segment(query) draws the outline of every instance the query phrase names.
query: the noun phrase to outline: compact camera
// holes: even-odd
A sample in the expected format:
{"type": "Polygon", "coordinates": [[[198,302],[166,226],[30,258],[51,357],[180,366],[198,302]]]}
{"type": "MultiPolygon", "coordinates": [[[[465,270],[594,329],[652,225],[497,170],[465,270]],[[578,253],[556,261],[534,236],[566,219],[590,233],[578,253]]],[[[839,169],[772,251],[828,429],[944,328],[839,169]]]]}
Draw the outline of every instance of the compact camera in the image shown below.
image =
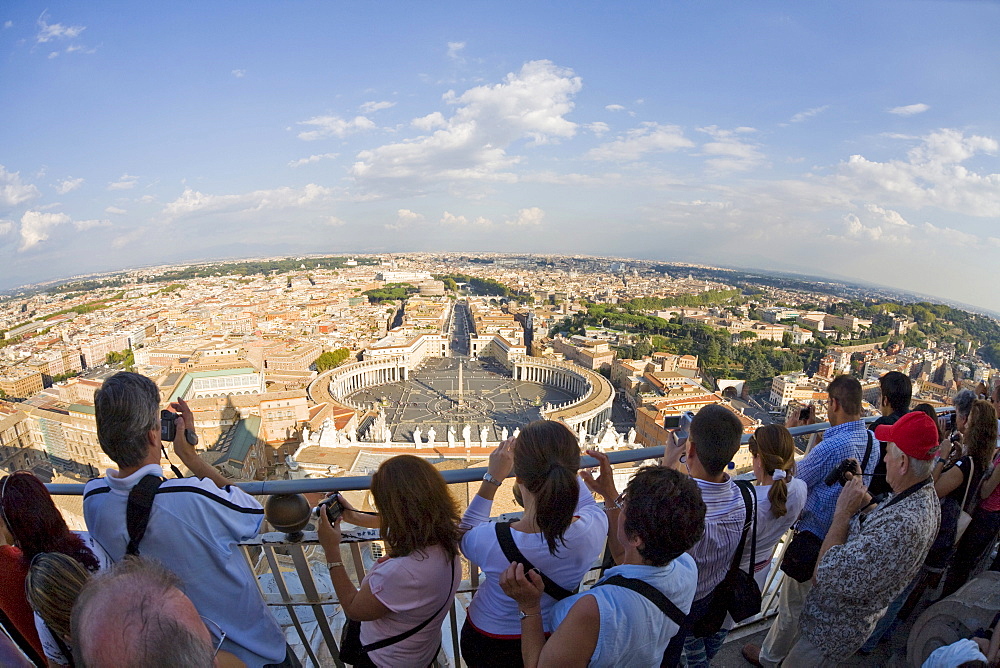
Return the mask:
{"type": "Polygon", "coordinates": [[[663,420],[663,426],[667,429],[676,429],[676,436],[679,441],[685,441],[688,437],[691,422],[695,414],[691,410],[678,415],[665,416],[663,420]]]}
{"type": "Polygon", "coordinates": [[[337,519],[339,519],[343,513],[344,509],[339,500],[339,495],[335,495],[328,497],[319,503],[312,511],[313,515],[318,518],[320,515],[321,511],[325,510],[327,518],[331,524],[335,523],[337,519]]]}
{"type": "Polygon", "coordinates": [[[805,406],[804,408],[800,409],[799,416],[800,421],[808,420],[810,416],[810,406],[805,406]]]}
{"type": "Polygon", "coordinates": [[[177,429],[176,421],[181,415],[165,409],[161,411],[161,441],[173,442],[176,439],[177,429]]]}
{"type": "Polygon", "coordinates": [[[839,482],[843,486],[847,481],[845,475],[848,471],[857,475],[862,474],[860,467],[854,459],[845,459],[828,473],[824,480],[825,485],[831,486],[839,482]]]}

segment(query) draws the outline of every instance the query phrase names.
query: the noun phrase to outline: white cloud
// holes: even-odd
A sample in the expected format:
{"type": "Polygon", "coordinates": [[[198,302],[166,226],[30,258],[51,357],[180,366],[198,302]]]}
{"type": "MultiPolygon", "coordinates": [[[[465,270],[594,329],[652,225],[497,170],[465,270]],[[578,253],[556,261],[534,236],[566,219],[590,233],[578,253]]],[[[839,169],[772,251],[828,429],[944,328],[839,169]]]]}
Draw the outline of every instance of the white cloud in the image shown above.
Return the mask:
{"type": "Polygon", "coordinates": [[[718,128],[716,125],[697,129],[715,139],[701,146],[701,155],[708,156],[707,165],[718,171],[744,171],[760,165],[764,161],[764,157],[757,149],[756,145],[745,142],[737,135],[755,132],[753,128],[741,127],[731,131],[718,128]]]}
{"type": "Polygon", "coordinates": [[[594,134],[597,136],[601,136],[611,130],[607,123],[597,121],[584,126],[594,134]]]}
{"type": "Polygon", "coordinates": [[[325,159],[332,159],[337,157],[338,153],[326,153],[322,154],[316,154],[308,157],[295,160],[289,162],[288,165],[293,168],[316,162],[325,159]]]}
{"type": "Polygon", "coordinates": [[[246,69],[233,69],[231,72],[232,76],[236,78],[241,78],[245,77],[246,73],[246,69]]]}
{"type": "Polygon", "coordinates": [[[366,114],[381,110],[390,108],[396,105],[396,102],[388,101],[369,101],[362,104],[359,108],[361,112],[366,114]]]}
{"type": "Polygon", "coordinates": [[[926,221],[920,228],[932,241],[940,243],[970,248],[978,248],[982,243],[978,236],[950,227],[938,227],[926,221]]]}
{"type": "Polygon", "coordinates": [[[401,230],[424,221],[425,217],[423,215],[408,209],[398,209],[395,223],[388,223],[383,226],[390,230],[401,230]]]}
{"type": "Polygon", "coordinates": [[[61,54],[57,51],[53,51],[48,54],[48,59],[53,59],[59,56],[61,54]]]}
{"type": "Polygon", "coordinates": [[[482,216],[477,217],[470,221],[466,216],[459,215],[457,216],[449,212],[445,211],[440,220],[440,224],[448,226],[473,226],[484,227],[492,225],[492,221],[482,216]]]}
{"type": "Polygon", "coordinates": [[[589,159],[612,161],[633,161],[638,160],[648,153],[672,152],[682,148],[694,147],[693,143],[685,137],[679,126],[645,122],[640,127],[631,129],[617,139],[590,150],[587,154],[589,159]]]}
{"type": "Polygon", "coordinates": [[[309,141],[332,137],[343,137],[349,134],[376,128],[375,123],[363,116],[357,116],[352,119],[344,119],[337,116],[319,116],[297,123],[301,125],[311,126],[317,129],[299,132],[298,138],[309,141]]]}
{"type": "Polygon", "coordinates": [[[545,217],[545,213],[540,207],[532,207],[519,210],[514,218],[503,221],[509,225],[518,227],[533,226],[541,225],[545,217]]]}
{"type": "Polygon", "coordinates": [[[623,105],[617,104],[610,104],[605,106],[606,110],[615,112],[618,111],[623,111],[626,109],[623,105]]]}
{"type": "Polygon", "coordinates": [[[423,131],[428,132],[436,128],[445,127],[449,124],[441,112],[436,111],[423,117],[417,118],[411,121],[411,125],[423,131]]]}
{"type": "Polygon", "coordinates": [[[80,45],[74,44],[66,47],[65,52],[70,53],[78,52],[84,54],[92,54],[96,53],[97,49],[96,47],[90,48],[80,45]]]}
{"type": "Polygon", "coordinates": [[[0,236],[6,235],[12,232],[15,225],[14,221],[10,220],[0,220],[0,236]]]}
{"type": "Polygon", "coordinates": [[[895,107],[887,110],[889,113],[904,116],[909,116],[919,114],[925,112],[930,108],[929,105],[922,103],[908,105],[895,107]]]}
{"type": "Polygon", "coordinates": [[[108,190],[125,190],[132,189],[136,184],[139,177],[126,174],[123,174],[118,181],[109,183],[107,187],[108,190]]]}
{"type": "Polygon", "coordinates": [[[104,212],[117,215],[123,215],[127,213],[127,210],[119,207],[113,206],[107,206],[104,212]]]}
{"type": "Polygon", "coordinates": [[[31,184],[22,183],[20,177],[20,172],[8,172],[3,165],[0,165],[0,206],[7,207],[14,207],[27,201],[37,197],[41,194],[35,185],[31,184]]]}
{"type": "Polygon", "coordinates": [[[950,212],[982,217],[1000,217],[1000,173],[980,174],[967,169],[962,163],[979,154],[995,155],[998,150],[998,142],[992,138],[973,135],[967,136],[958,130],[942,129],[922,137],[919,144],[908,151],[906,160],[872,161],[860,155],[853,155],[838,166],[834,183],[850,196],[869,201],[877,201],[908,208],[936,207],[950,212]]]}
{"type": "Polygon", "coordinates": [[[359,152],[351,173],[358,179],[389,179],[438,184],[457,180],[516,181],[516,175],[504,171],[520,161],[517,156],[509,155],[507,149],[517,140],[528,139],[537,144],[574,136],[578,126],[564,117],[573,109],[572,96],[580,90],[582,83],[571,71],[544,60],[525,63],[519,72],[508,74],[502,83],[474,87],[459,95],[450,90],[443,99],[448,104],[456,107],[450,119],[437,112],[412,121],[414,126],[429,132],[433,128],[439,128],[431,134],[359,152]]]}
{"type": "Polygon", "coordinates": [[[454,60],[460,60],[462,51],[466,48],[466,42],[447,42],[447,57],[454,60]]]}
{"type": "Polygon", "coordinates": [[[57,193],[61,195],[66,194],[79,188],[84,182],[84,178],[75,178],[69,177],[58,182],[54,187],[57,193]]]}
{"type": "Polygon", "coordinates": [[[80,35],[87,28],[84,26],[67,26],[60,24],[49,24],[47,21],[47,10],[40,15],[37,21],[39,30],[36,36],[36,43],[46,43],[56,39],[71,39],[80,35]]]}
{"type": "Polygon", "coordinates": [[[21,219],[20,233],[22,241],[19,250],[23,251],[49,239],[51,230],[59,225],[70,223],[72,218],[63,213],[46,213],[32,210],[24,213],[21,219]]]}
{"type": "Polygon", "coordinates": [[[817,107],[811,108],[793,115],[789,122],[798,123],[815,116],[829,109],[829,104],[817,107]]]}
{"type": "Polygon", "coordinates": [[[848,214],[844,218],[847,237],[872,242],[880,242],[896,245],[911,243],[914,226],[907,221],[897,211],[886,209],[874,204],[869,203],[864,206],[864,212],[848,214]]]}
{"type": "Polygon", "coordinates": [[[107,227],[111,225],[111,221],[106,220],[90,219],[92,220],[72,221],[75,228],[82,231],[98,227],[107,227]]]}
{"type": "Polygon", "coordinates": [[[13,27],[13,21],[9,20],[8,20],[6,21],[5,21],[3,26],[5,30],[6,29],[13,27]]]}
{"type": "Polygon", "coordinates": [[[322,219],[323,224],[332,227],[341,227],[345,225],[345,221],[335,216],[328,216],[322,219]]]}
{"type": "Polygon", "coordinates": [[[282,187],[276,189],[255,191],[243,194],[223,195],[210,195],[186,188],[178,198],[164,207],[163,213],[168,220],[191,216],[213,213],[226,213],[255,212],[288,208],[300,208],[328,201],[333,193],[330,189],[313,184],[309,184],[301,188],[282,187]]]}

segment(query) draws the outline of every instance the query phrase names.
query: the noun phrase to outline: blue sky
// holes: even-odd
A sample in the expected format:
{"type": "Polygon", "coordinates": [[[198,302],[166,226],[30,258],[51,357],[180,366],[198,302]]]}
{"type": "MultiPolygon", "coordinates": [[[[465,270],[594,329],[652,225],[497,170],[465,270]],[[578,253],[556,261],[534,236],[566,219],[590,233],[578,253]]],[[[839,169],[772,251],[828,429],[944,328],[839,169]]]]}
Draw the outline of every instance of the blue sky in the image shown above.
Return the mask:
{"type": "Polygon", "coordinates": [[[0,288],[87,272],[190,259],[312,252],[447,250],[602,254],[801,271],[874,282],[1000,309],[994,266],[1000,254],[1000,3],[990,2],[425,3],[242,2],[238,3],[14,2],[0,7],[0,288]]]}

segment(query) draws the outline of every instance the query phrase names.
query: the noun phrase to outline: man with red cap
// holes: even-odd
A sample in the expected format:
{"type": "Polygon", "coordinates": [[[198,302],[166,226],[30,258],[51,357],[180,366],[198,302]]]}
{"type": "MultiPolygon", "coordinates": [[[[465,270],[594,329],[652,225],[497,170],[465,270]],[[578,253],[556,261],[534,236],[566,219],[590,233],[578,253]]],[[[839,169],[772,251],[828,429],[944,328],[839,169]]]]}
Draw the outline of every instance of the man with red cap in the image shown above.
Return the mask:
{"type": "Polygon", "coordinates": [[[886,458],[886,479],[894,494],[875,508],[861,476],[846,474],[847,480],[837,502],[832,524],[823,542],[814,577],[814,584],[806,600],[800,620],[800,637],[782,664],[788,666],[822,666],[839,664],[861,647],[889,605],[918,573],[937,534],[940,521],[940,506],[930,475],[931,466],[939,443],[937,427],[933,420],[921,411],[903,415],[895,424],[876,427],[875,438],[888,443],[886,458]]]}

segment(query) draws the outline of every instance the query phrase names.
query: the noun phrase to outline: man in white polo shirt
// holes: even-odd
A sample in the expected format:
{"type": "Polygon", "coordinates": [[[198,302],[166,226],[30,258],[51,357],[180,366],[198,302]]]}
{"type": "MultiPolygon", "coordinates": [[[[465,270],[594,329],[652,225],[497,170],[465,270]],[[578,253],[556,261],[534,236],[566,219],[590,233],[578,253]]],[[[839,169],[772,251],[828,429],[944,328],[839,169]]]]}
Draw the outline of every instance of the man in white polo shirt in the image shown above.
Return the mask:
{"type": "Polygon", "coordinates": [[[118,465],[119,470],[109,469],[104,478],[92,480],[85,487],[84,516],[92,537],[118,562],[129,551],[156,559],[182,579],[184,591],[202,616],[214,621],[226,635],[222,647],[251,667],[300,665],[287,646],[283,633],[266,606],[237,544],[258,534],[263,518],[263,509],[255,499],[232,485],[215,469],[197,456],[192,413],[183,399],[170,405],[177,413],[174,452],[196,477],[164,480],[160,465],[161,433],[158,389],[150,379],[135,373],[121,372],[108,379],[94,396],[98,437],[103,451],[118,465]],[[153,502],[147,513],[140,510],[142,493],[133,491],[138,487],[150,490],[145,498],[153,502]],[[144,532],[141,526],[148,517],[144,532]]]}

